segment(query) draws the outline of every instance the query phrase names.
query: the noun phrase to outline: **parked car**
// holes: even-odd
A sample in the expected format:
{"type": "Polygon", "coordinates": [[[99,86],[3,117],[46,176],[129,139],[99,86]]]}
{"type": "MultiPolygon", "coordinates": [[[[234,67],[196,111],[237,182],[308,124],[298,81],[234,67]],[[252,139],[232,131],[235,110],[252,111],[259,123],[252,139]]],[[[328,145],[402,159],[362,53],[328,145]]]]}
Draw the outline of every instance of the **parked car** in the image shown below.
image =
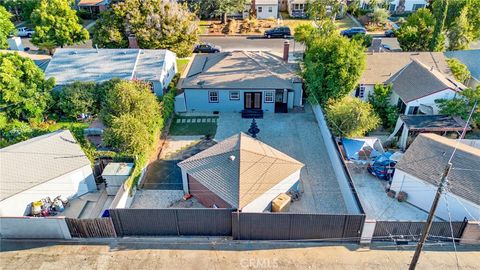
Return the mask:
{"type": "Polygon", "coordinates": [[[280,26],[282,27],[278,27],[265,31],[264,33],[264,37],[269,38],[279,37],[282,38],[287,38],[291,36],[291,31],[289,27],[285,26],[280,26]]]}
{"type": "Polygon", "coordinates": [[[22,37],[26,37],[30,38],[35,32],[33,29],[26,27],[21,27],[17,29],[18,35],[18,36],[22,37]]]}
{"type": "Polygon", "coordinates": [[[365,35],[366,33],[366,29],[362,27],[354,27],[341,31],[341,35],[346,37],[351,38],[356,35],[358,34],[365,35]]]}
{"type": "Polygon", "coordinates": [[[217,53],[221,51],[221,47],[211,44],[207,43],[205,44],[200,44],[196,45],[193,51],[193,53],[217,53]]]}
{"type": "Polygon", "coordinates": [[[395,37],[395,31],[392,29],[390,29],[384,32],[386,38],[387,37],[395,37]]]}
{"type": "Polygon", "coordinates": [[[368,165],[367,170],[370,173],[380,179],[388,181],[392,178],[395,171],[395,166],[397,162],[396,160],[392,160],[391,158],[393,154],[394,153],[388,152],[386,152],[386,153],[376,158],[375,159],[373,163],[368,165]]]}

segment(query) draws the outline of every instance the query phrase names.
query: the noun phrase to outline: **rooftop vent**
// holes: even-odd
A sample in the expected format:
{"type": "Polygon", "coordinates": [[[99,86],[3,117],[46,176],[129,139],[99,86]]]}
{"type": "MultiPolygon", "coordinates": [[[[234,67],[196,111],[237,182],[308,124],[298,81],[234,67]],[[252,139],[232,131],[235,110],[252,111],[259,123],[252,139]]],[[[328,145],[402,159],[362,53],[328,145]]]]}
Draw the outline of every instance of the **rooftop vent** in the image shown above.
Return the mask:
{"type": "Polygon", "coordinates": [[[234,161],[236,157],[234,155],[230,155],[232,156],[229,156],[229,160],[232,161],[234,161]]]}

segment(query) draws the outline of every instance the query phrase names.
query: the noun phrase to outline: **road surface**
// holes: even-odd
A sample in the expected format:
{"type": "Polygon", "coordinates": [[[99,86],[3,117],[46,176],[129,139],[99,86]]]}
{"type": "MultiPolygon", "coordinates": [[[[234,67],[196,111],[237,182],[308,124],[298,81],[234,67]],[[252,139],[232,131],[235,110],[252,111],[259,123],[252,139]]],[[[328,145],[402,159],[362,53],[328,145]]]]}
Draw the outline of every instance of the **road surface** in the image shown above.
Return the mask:
{"type": "MultiPolygon", "coordinates": [[[[255,50],[270,51],[277,54],[282,54],[285,39],[280,38],[276,39],[268,39],[261,37],[247,37],[243,36],[233,37],[220,37],[222,36],[211,37],[203,36],[199,38],[203,42],[212,43],[221,47],[224,51],[243,50],[255,50]]],[[[292,53],[294,49],[297,52],[304,50],[304,46],[296,41],[295,43],[293,39],[287,39],[290,43],[290,50],[292,53]]]]}

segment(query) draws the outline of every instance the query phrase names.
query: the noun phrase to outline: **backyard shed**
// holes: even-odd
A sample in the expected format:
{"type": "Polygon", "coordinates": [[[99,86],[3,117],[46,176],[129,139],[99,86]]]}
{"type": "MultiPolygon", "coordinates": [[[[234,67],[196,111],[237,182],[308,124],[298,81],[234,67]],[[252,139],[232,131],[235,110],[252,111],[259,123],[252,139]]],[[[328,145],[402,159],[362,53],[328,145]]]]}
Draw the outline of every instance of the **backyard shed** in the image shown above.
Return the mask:
{"type": "Polygon", "coordinates": [[[133,163],[116,163],[112,162],[107,165],[104,169],[101,176],[105,179],[106,185],[107,195],[116,195],[119,189],[128,178],[130,176],[133,169],[134,165],[133,163]]]}
{"type": "Polygon", "coordinates": [[[300,170],[305,165],[264,143],[241,132],[177,164],[182,170],[184,192],[192,195],[206,207],[233,208],[246,212],[262,212],[269,209],[272,201],[279,195],[292,189],[300,179],[300,170]]]}
{"type": "Polygon", "coordinates": [[[89,160],[69,130],[60,130],[0,149],[0,216],[22,216],[30,214],[30,206],[33,201],[37,201],[47,197],[54,198],[60,195],[70,199],[92,191],[96,191],[96,185],[89,160]]]}

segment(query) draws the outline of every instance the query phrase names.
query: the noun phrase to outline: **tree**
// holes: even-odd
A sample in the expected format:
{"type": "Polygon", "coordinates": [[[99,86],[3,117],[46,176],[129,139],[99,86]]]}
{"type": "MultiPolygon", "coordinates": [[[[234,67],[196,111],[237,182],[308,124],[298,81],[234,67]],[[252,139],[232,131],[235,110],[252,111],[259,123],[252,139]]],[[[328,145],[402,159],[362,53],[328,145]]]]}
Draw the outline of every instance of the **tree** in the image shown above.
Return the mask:
{"type": "Polygon", "coordinates": [[[137,117],[131,114],[124,114],[113,118],[111,123],[111,127],[106,130],[104,137],[105,143],[117,149],[125,154],[137,156],[146,153],[153,142],[153,138],[150,133],[146,125],[139,121],[137,117]]]}
{"type": "Polygon", "coordinates": [[[337,101],[330,101],[326,108],[326,118],[334,135],[340,137],[362,137],[369,131],[376,129],[380,123],[380,119],[374,112],[371,104],[364,102],[358,98],[355,98],[351,96],[346,96],[337,101]]]}
{"type": "Polygon", "coordinates": [[[68,117],[73,119],[77,118],[80,114],[84,113],[89,114],[94,114],[98,112],[100,108],[96,106],[97,102],[95,100],[95,93],[97,86],[94,82],[74,82],[73,84],[63,87],[61,91],[58,92],[58,96],[56,98],[56,105],[62,114],[68,117]]]}
{"type": "Polygon", "coordinates": [[[9,53],[7,54],[0,54],[0,87],[1,91],[0,100],[0,106],[5,112],[9,120],[27,120],[34,119],[39,120],[46,109],[48,104],[51,99],[51,91],[54,85],[54,78],[46,80],[41,69],[37,67],[33,61],[27,58],[24,58],[15,53],[9,53]]]}
{"type": "Polygon", "coordinates": [[[372,21],[373,22],[377,24],[384,24],[386,23],[388,18],[390,15],[388,11],[386,9],[382,8],[375,7],[373,12],[373,16],[372,21]]]}
{"type": "Polygon", "coordinates": [[[445,42],[444,27],[446,19],[448,8],[448,0],[438,0],[433,3],[434,16],[436,20],[433,34],[432,39],[430,45],[430,51],[444,51],[445,42]]]}
{"type": "Polygon", "coordinates": [[[42,0],[3,0],[3,3],[0,3],[0,5],[3,5],[12,12],[15,16],[17,20],[22,20],[28,22],[30,22],[30,17],[34,9],[36,9],[39,5],[41,1],[42,0]]]}
{"type": "Polygon", "coordinates": [[[467,67],[467,66],[457,59],[453,58],[449,59],[447,59],[447,62],[455,78],[459,81],[463,83],[468,80],[471,76],[471,74],[467,67]]]}
{"type": "Polygon", "coordinates": [[[213,14],[217,15],[218,16],[222,16],[222,22],[225,23],[227,22],[227,15],[244,11],[246,4],[250,3],[252,1],[248,0],[209,0],[211,1],[215,1],[217,4],[216,8],[213,14]]]}
{"type": "Polygon", "coordinates": [[[188,10],[187,6],[173,2],[162,0],[146,0],[142,1],[134,0],[126,0],[112,5],[110,10],[101,13],[100,18],[95,25],[93,43],[104,48],[124,48],[128,47],[128,36],[135,36],[140,47],[146,49],[169,49],[177,53],[178,56],[183,57],[190,55],[193,48],[194,44],[198,42],[198,27],[196,21],[196,16],[188,10]]]}
{"type": "Polygon", "coordinates": [[[466,89],[459,93],[461,97],[449,100],[444,99],[434,100],[438,105],[440,109],[440,113],[443,114],[453,116],[457,116],[467,120],[472,109],[475,104],[476,106],[474,113],[472,116],[472,124],[478,128],[480,128],[480,84],[474,89],[466,89]]]}
{"type": "Polygon", "coordinates": [[[433,31],[435,23],[435,19],[432,13],[427,9],[420,9],[408,17],[406,21],[398,30],[396,34],[400,46],[403,51],[429,51],[433,36],[433,31]]]}
{"type": "Polygon", "coordinates": [[[336,34],[333,34],[312,40],[309,44],[305,56],[303,76],[306,84],[308,93],[316,98],[321,104],[325,104],[329,99],[338,99],[351,93],[356,86],[365,66],[365,60],[364,47],[359,42],[349,40],[336,34]]]}
{"type": "Polygon", "coordinates": [[[314,26],[310,23],[305,23],[297,26],[294,31],[294,37],[295,41],[307,44],[311,41],[310,40],[315,38],[318,33],[318,28],[314,26]]]}
{"type": "Polygon", "coordinates": [[[36,45],[48,44],[57,46],[62,48],[67,45],[71,45],[88,40],[89,38],[89,32],[81,25],[75,11],[71,8],[72,2],[69,0],[45,0],[40,3],[39,7],[34,10],[31,16],[31,20],[35,27],[35,32],[32,38],[32,43],[36,45]]]}
{"type": "Polygon", "coordinates": [[[307,11],[310,18],[314,20],[329,20],[334,21],[337,13],[340,11],[341,4],[339,0],[314,0],[310,2],[309,1],[307,11]]]}
{"type": "Polygon", "coordinates": [[[474,40],[478,40],[480,37],[480,0],[449,0],[449,4],[445,24],[445,28],[447,33],[451,31],[458,26],[455,25],[459,17],[462,16],[462,13],[466,13],[465,17],[468,18],[467,23],[462,26],[469,30],[462,33],[474,40]],[[465,26],[468,24],[468,27],[465,26]]]}
{"type": "Polygon", "coordinates": [[[373,94],[370,94],[368,98],[369,102],[372,106],[375,112],[381,119],[382,125],[385,129],[390,129],[394,127],[398,118],[399,113],[396,107],[390,104],[390,99],[392,91],[392,84],[386,86],[382,84],[378,84],[374,86],[374,90],[373,94]]]}
{"type": "Polygon", "coordinates": [[[15,30],[15,28],[13,24],[10,19],[11,19],[12,15],[2,6],[0,6],[0,49],[4,49],[8,48],[8,46],[7,39],[11,32],[15,30]]]}
{"type": "Polygon", "coordinates": [[[474,37],[472,31],[470,31],[470,24],[467,17],[467,9],[464,9],[460,14],[460,15],[456,17],[453,23],[449,28],[447,35],[448,39],[448,50],[463,50],[468,49],[470,43],[474,37]]]}

